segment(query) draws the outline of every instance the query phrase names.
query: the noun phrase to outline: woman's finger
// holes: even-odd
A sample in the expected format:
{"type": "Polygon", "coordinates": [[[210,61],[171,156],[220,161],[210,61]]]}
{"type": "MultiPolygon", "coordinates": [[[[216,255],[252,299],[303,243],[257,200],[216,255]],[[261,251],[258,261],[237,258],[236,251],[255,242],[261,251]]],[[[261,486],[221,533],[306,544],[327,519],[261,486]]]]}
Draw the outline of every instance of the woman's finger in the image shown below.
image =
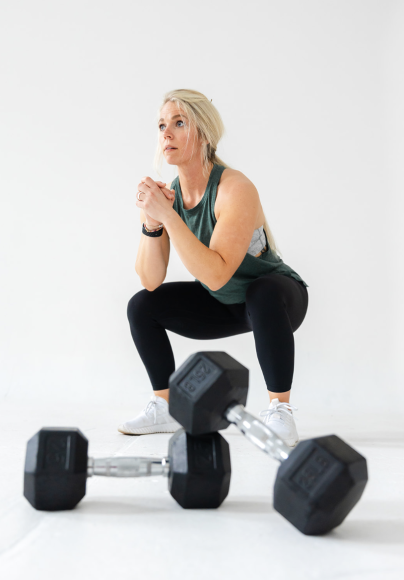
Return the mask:
{"type": "Polygon", "coordinates": [[[165,195],[171,199],[174,197],[175,197],[175,192],[164,187],[162,187],[161,190],[165,195]]]}

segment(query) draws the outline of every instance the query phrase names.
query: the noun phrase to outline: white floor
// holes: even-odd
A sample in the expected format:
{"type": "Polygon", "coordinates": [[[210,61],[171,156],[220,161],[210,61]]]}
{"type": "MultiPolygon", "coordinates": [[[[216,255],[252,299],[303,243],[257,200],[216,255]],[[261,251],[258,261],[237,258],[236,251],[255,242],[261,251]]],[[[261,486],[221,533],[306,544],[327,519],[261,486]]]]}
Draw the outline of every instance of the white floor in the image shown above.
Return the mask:
{"type": "Polygon", "coordinates": [[[388,409],[379,418],[364,416],[359,424],[343,415],[310,417],[300,408],[298,427],[301,439],[335,432],[367,457],[370,479],[361,500],[342,524],[327,536],[307,538],[272,509],[272,488],[278,464],[254,447],[233,427],[221,432],[231,445],[232,475],[230,494],[218,510],[184,510],[169,496],[166,478],[135,479],[92,478],[88,480],[86,496],[74,511],[47,513],[34,510],[21,494],[26,441],[43,426],[78,426],[90,440],[90,456],[123,455],[165,455],[170,435],[124,436],[116,431],[116,424],[129,417],[127,410],[99,408],[62,408],[2,403],[0,414],[2,429],[0,445],[1,473],[0,506],[0,574],[3,579],[126,579],[209,579],[265,577],[271,580],[286,579],[402,580],[404,576],[404,436],[399,414],[390,418],[388,409]]]}

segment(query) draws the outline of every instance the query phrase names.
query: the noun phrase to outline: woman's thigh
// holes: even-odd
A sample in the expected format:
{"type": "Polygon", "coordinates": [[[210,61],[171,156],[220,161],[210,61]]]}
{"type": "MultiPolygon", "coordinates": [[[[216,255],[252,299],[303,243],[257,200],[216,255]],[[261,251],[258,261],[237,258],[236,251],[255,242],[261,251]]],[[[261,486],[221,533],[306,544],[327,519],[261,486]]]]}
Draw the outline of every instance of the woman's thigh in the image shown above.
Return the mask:
{"type": "Polygon", "coordinates": [[[292,331],[295,332],[301,325],[306,315],[308,307],[308,291],[303,285],[293,278],[285,275],[277,274],[268,274],[258,278],[251,283],[246,292],[246,305],[247,315],[249,318],[262,319],[265,312],[273,316],[275,312],[279,313],[286,312],[292,331]]]}
{"type": "Polygon", "coordinates": [[[131,324],[150,324],[159,326],[185,337],[206,340],[225,337],[250,332],[252,329],[248,322],[245,303],[228,305],[221,303],[210,294],[198,281],[185,281],[181,282],[170,282],[164,283],[151,292],[145,289],[134,295],[128,303],[128,319],[131,324]]]}

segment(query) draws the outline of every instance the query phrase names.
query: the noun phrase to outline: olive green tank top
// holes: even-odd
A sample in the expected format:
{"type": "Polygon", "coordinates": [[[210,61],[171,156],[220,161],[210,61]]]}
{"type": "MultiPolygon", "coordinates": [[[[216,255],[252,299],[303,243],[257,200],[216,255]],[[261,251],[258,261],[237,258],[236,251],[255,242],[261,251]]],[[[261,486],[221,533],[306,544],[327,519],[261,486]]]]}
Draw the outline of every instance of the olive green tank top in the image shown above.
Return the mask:
{"type": "MultiPolygon", "coordinates": [[[[245,303],[247,288],[252,281],[261,276],[270,273],[275,273],[288,276],[302,282],[304,286],[309,287],[296,272],[287,265],[283,261],[278,255],[272,252],[265,233],[268,250],[257,257],[247,253],[239,267],[228,282],[218,290],[214,291],[201,282],[202,286],[207,289],[211,295],[224,304],[245,303]]],[[[210,241],[216,222],[214,211],[218,184],[225,167],[216,163],[212,168],[204,196],[196,206],[190,209],[184,209],[181,189],[178,175],[170,185],[175,191],[175,199],[173,208],[193,233],[205,246],[209,248],[210,241]]]]}

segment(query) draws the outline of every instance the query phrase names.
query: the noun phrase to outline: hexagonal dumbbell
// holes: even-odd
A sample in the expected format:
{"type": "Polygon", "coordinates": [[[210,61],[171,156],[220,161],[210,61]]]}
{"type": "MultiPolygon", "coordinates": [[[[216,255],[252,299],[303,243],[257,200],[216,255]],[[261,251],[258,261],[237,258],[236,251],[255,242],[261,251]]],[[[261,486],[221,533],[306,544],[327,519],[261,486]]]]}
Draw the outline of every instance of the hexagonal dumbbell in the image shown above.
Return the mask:
{"type": "Polygon", "coordinates": [[[289,448],[270,428],[245,410],[244,405],[247,399],[249,376],[249,370],[223,351],[206,351],[193,354],[170,376],[169,383],[170,392],[169,413],[191,434],[198,435],[224,429],[232,423],[254,444],[281,463],[274,486],[274,508],[304,534],[324,534],[339,525],[360,499],[368,479],[366,459],[336,435],[326,436],[300,442],[295,449],[289,448]]]}
{"type": "Polygon", "coordinates": [[[193,436],[180,429],[169,439],[168,456],[161,459],[140,457],[87,458],[88,441],[78,428],[51,427],[42,429],[31,438],[27,444],[24,478],[24,496],[35,509],[49,511],[73,509],[85,495],[87,478],[96,475],[119,477],[141,477],[161,475],[168,477],[168,488],[173,498],[184,508],[218,508],[228,494],[231,475],[229,444],[219,433],[212,433],[202,436],[193,436]]]}

